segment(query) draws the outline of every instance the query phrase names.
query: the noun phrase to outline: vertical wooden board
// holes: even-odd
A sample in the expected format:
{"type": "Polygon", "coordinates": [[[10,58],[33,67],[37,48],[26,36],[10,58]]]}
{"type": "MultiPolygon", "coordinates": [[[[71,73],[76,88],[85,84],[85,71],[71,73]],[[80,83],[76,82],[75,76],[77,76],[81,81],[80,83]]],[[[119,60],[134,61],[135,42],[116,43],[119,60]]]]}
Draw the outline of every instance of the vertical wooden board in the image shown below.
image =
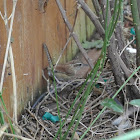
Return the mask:
{"type": "MultiPolygon", "coordinates": [[[[87,15],[86,18],[86,30],[87,40],[89,40],[95,29],[95,26],[94,25],[88,17],[87,15]]],[[[95,11],[93,6],[92,1],[88,0],[86,0],[87,5],[91,8],[92,11],[95,11]]]]}
{"type": "MultiPolygon", "coordinates": [[[[48,5],[47,5],[45,13],[40,12],[38,8],[38,0],[33,0],[29,1],[25,0],[23,1],[18,1],[16,10],[12,36],[14,40],[12,44],[15,64],[16,76],[17,80],[18,106],[18,114],[23,108],[23,107],[27,105],[27,101],[34,99],[36,93],[41,92],[42,82],[42,73],[41,73],[43,68],[47,67],[47,62],[46,57],[42,48],[42,43],[45,42],[48,46],[52,57],[55,57],[55,62],[58,57],[60,51],[65,43],[65,25],[54,0],[49,1],[48,5]]],[[[13,111],[13,96],[12,83],[11,76],[8,76],[5,81],[4,86],[5,92],[8,94],[4,94],[4,98],[9,111],[12,113],[13,111]]],[[[6,45],[6,32],[4,29],[4,24],[1,24],[0,27],[1,34],[4,36],[0,36],[0,44],[2,47],[1,51],[2,55],[0,57],[0,64],[2,64],[6,45]]],[[[12,2],[7,2],[7,7],[12,9],[12,2]]],[[[0,2],[0,6],[3,7],[2,1],[0,2]]],[[[61,0],[63,6],[64,4],[63,0],[61,0]]]]}
{"type": "Polygon", "coordinates": [[[75,56],[79,50],[76,43],[75,42],[73,38],[71,42],[72,50],[72,58],[75,57],[75,56]]]}
{"type": "MultiPolygon", "coordinates": [[[[40,16],[42,16],[42,21],[41,21],[43,25],[44,35],[45,39],[44,37],[44,42],[46,42],[46,44],[47,44],[52,56],[54,64],[56,62],[64,45],[65,45],[66,40],[65,31],[65,25],[63,19],[57,6],[55,0],[50,0],[52,1],[49,1],[46,8],[46,12],[40,16]]],[[[66,61],[65,60],[65,56],[63,54],[61,61],[62,62],[66,61]]],[[[62,0],[61,1],[62,6],[64,6],[64,1],[62,0]]]]}
{"type": "Polygon", "coordinates": [[[28,100],[30,95],[31,99],[35,98],[34,97],[34,93],[38,93],[41,89],[42,77],[42,69],[46,67],[47,67],[47,62],[46,57],[44,53],[44,51],[42,47],[42,43],[45,42],[47,45],[49,49],[53,59],[55,62],[57,59],[63,43],[64,45],[64,33],[61,33],[64,31],[63,22],[58,13],[59,12],[55,3],[55,1],[49,1],[49,2],[46,8],[46,12],[44,13],[38,10],[38,0],[29,4],[27,0],[22,3],[23,8],[22,10],[24,15],[24,19],[23,23],[24,23],[23,27],[23,31],[24,51],[24,75],[25,73],[24,79],[25,85],[24,90],[26,93],[24,97],[28,100]],[[26,6],[26,12],[24,9],[26,6]],[[43,55],[42,57],[42,53],[43,51],[43,55]],[[44,61],[41,60],[43,59],[44,61]]]}
{"type": "MultiPolygon", "coordinates": [[[[66,1],[65,2],[65,7],[64,7],[66,11],[66,13],[68,20],[70,23],[73,28],[73,26],[75,18],[76,11],[75,8],[76,5],[75,0],[68,0],[66,1]]],[[[73,51],[71,43],[72,42],[72,38],[71,36],[71,40],[70,40],[68,45],[65,51],[66,53],[66,61],[68,61],[72,59],[73,57],[73,53],[72,49],[73,51]]],[[[66,28],[65,27],[66,33],[66,37],[68,41],[68,39],[70,34],[70,30],[69,32],[67,25],[65,26],[66,28]]]]}
{"type": "MultiPolygon", "coordinates": [[[[12,43],[13,49],[14,58],[15,64],[16,77],[17,85],[17,91],[18,95],[17,96],[18,112],[20,112],[23,107],[25,107],[30,98],[33,98],[34,87],[34,83],[35,83],[33,80],[35,74],[34,73],[35,68],[34,59],[34,49],[32,44],[33,40],[33,36],[32,20],[33,7],[32,6],[32,1],[28,1],[26,0],[24,1],[18,1],[16,9],[14,24],[13,29],[13,33],[14,42],[12,43]]],[[[13,103],[13,100],[11,100],[11,103],[13,103]]]]}
{"type": "MultiPolygon", "coordinates": [[[[72,26],[73,27],[75,19],[76,13],[76,9],[77,5],[75,1],[74,0],[70,1],[72,0],[67,0],[69,1],[66,1],[67,16],[72,26]]],[[[71,45],[67,47],[71,49],[68,49],[67,52],[67,61],[72,59],[75,55],[78,50],[78,48],[74,40],[73,41],[73,37],[70,44],[71,45]]],[[[79,41],[80,39],[81,34],[80,19],[80,13],[79,11],[76,19],[76,22],[74,28],[74,32],[78,35],[79,41]]],[[[66,32],[67,30],[67,36],[68,36],[70,32],[69,32],[67,28],[66,32]]]]}
{"type": "MultiPolygon", "coordinates": [[[[56,4],[55,0],[49,0],[47,5],[45,9],[46,13],[42,13],[38,8],[38,0],[25,0],[23,1],[18,1],[16,9],[14,22],[12,35],[13,41],[12,45],[15,64],[16,77],[17,83],[17,87],[18,113],[26,106],[28,101],[30,100],[32,101],[37,93],[39,93],[42,89],[42,69],[47,68],[48,64],[42,45],[43,42],[47,44],[54,62],[55,63],[58,58],[61,51],[65,44],[69,34],[69,31],[68,31],[58,8],[56,4]]],[[[12,116],[13,110],[13,95],[12,80],[12,76],[7,74],[4,83],[4,92],[3,96],[9,111],[12,116]]],[[[85,40],[85,27],[84,14],[81,9],[78,15],[75,26],[74,31],[78,36],[81,41],[85,40]]],[[[0,18],[0,33],[2,34],[0,37],[0,46],[1,44],[0,53],[0,66],[2,67],[5,50],[6,46],[7,38],[5,26],[2,20],[0,18]]],[[[61,0],[61,4],[66,10],[67,15],[70,22],[72,26],[74,21],[75,15],[75,4],[76,6],[75,0],[61,0]]],[[[66,57],[68,60],[72,59],[73,55],[75,55],[78,49],[77,45],[75,43],[72,38],[66,51],[62,57],[61,63],[66,61],[66,57]]],[[[8,15],[10,15],[12,8],[12,0],[7,0],[8,15]]],[[[0,5],[1,10],[4,4],[1,0],[0,5]]],[[[11,72],[8,68],[7,71],[11,72]]]]}
{"type": "MultiPolygon", "coordinates": [[[[75,25],[74,30],[75,34],[77,35],[79,40],[80,40],[81,29],[80,31],[81,27],[80,29],[80,13],[78,13],[75,25]]],[[[79,49],[78,48],[77,44],[75,42],[73,38],[72,41],[72,47],[73,57],[79,49]]]]}
{"type": "Polygon", "coordinates": [[[86,24],[85,17],[85,13],[80,7],[79,11],[79,15],[80,19],[79,17],[80,21],[80,25],[79,23],[80,29],[80,41],[81,43],[85,41],[86,39],[86,24]]]}

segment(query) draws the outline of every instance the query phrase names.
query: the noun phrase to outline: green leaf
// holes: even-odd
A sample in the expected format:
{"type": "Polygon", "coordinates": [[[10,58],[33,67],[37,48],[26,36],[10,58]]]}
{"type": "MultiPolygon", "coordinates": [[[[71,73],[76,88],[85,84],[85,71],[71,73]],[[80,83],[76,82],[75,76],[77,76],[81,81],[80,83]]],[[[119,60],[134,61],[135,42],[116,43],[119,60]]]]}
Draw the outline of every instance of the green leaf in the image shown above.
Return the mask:
{"type": "Polygon", "coordinates": [[[135,99],[133,100],[132,100],[128,103],[135,106],[140,107],[140,99],[135,99]]]}
{"type": "Polygon", "coordinates": [[[103,40],[95,40],[91,42],[87,41],[84,41],[86,42],[82,43],[83,48],[86,49],[97,48],[98,49],[102,48],[103,44],[103,40]]]}
{"type": "Polygon", "coordinates": [[[111,109],[116,112],[121,113],[123,113],[123,107],[116,102],[115,103],[114,99],[112,99],[106,98],[106,100],[105,98],[101,104],[102,105],[107,107],[111,109]]]}

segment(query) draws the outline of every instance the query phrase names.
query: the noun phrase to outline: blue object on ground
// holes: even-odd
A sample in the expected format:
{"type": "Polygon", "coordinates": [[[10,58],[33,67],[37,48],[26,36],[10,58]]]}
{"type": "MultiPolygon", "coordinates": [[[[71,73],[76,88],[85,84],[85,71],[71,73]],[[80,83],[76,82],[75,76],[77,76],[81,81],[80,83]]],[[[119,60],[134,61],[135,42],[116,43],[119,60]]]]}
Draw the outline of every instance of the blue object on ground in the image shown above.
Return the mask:
{"type": "Polygon", "coordinates": [[[57,116],[53,116],[51,113],[47,112],[42,116],[43,121],[44,120],[49,120],[53,122],[53,123],[57,123],[55,122],[59,121],[59,117],[57,116]]]}
{"type": "Polygon", "coordinates": [[[130,32],[132,35],[137,35],[135,33],[135,29],[133,27],[132,29],[131,27],[130,32]]]}

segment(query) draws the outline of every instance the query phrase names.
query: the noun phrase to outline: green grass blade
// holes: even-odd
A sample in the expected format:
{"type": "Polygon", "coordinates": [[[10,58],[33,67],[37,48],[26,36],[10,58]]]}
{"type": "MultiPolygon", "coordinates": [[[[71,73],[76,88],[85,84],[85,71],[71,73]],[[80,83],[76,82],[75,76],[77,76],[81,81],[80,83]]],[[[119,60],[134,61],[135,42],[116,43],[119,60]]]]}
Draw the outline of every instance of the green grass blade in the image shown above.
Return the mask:
{"type": "Polygon", "coordinates": [[[120,136],[110,139],[111,140],[130,140],[135,139],[140,137],[140,129],[136,129],[138,130],[134,130],[130,132],[128,132],[120,136]]]}
{"type": "MultiPolygon", "coordinates": [[[[8,112],[5,104],[1,93],[0,95],[0,99],[6,113],[8,114],[8,112]]],[[[8,116],[8,121],[10,125],[11,132],[14,134],[15,134],[15,131],[11,121],[8,116]]],[[[13,139],[17,140],[19,139],[15,138],[13,139]]]]}
{"type": "MultiPolygon", "coordinates": [[[[140,70],[140,65],[130,76],[119,89],[116,93],[112,98],[113,100],[117,95],[128,82],[135,74],[137,72],[140,70]]],[[[90,129],[95,122],[97,121],[101,114],[105,111],[106,107],[104,107],[99,113],[98,115],[93,121],[84,133],[81,137],[80,140],[82,140],[86,134],[90,129]]],[[[120,139],[119,138],[119,140],[120,140],[120,139]]]]}
{"type": "Polygon", "coordinates": [[[55,78],[53,65],[51,65],[51,68],[53,76],[53,84],[55,88],[55,94],[57,107],[57,110],[60,122],[60,140],[62,136],[61,137],[62,127],[62,119],[61,119],[59,106],[57,93],[56,82],[55,78]]]}

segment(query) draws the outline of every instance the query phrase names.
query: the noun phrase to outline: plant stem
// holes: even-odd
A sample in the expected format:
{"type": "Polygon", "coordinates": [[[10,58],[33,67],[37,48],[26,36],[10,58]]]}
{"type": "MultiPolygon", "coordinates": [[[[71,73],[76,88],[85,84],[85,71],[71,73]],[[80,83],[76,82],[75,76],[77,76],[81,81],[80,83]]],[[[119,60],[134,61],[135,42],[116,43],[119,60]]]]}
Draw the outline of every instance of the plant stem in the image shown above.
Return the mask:
{"type": "Polygon", "coordinates": [[[140,19],[138,10],[137,1],[139,0],[130,0],[132,13],[134,25],[135,30],[136,34],[136,45],[137,53],[136,58],[137,66],[140,66],[140,19]]]}

